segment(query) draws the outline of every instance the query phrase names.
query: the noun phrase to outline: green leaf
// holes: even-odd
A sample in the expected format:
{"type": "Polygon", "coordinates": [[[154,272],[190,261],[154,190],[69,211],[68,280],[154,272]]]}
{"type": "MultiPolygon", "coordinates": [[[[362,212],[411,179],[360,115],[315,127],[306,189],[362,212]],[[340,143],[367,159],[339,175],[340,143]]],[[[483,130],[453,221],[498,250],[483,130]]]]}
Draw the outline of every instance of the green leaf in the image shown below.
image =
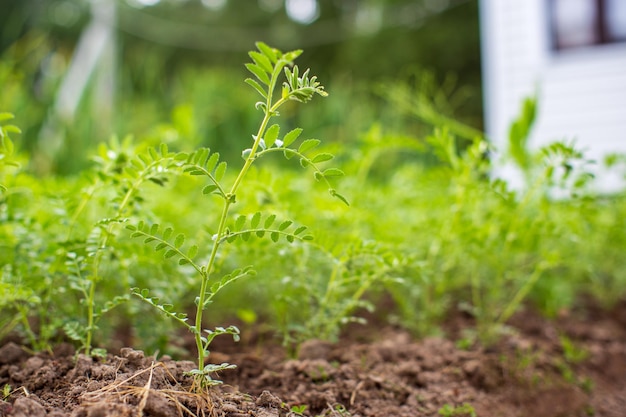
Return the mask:
{"type": "Polygon", "coordinates": [[[167,227],[163,232],[163,238],[164,240],[168,240],[172,234],[173,232],[173,228],[169,227],[167,227]]]}
{"type": "Polygon", "coordinates": [[[345,175],[343,171],[337,168],[329,168],[323,171],[323,175],[326,177],[332,177],[341,176],[345,175]]]}
{"type": "Polygon", "coordinates": [[[286,239],[289,243],[293,243],[295,239],[293,235],[286,235],[286,239]]]}
{"type": "Polygon", "coordinates": [[[132,165],[138,169],[139,170],[143,170],[145,166],[145,164],[141,162],[143,161],[136,159],[134,159],[130,161],[132,165]]]}
{"type": "Polygon", "coordinates": [[[275,49],[270,47],[266,44],[262,42],[256,42],[256,46],[259,51],[268,58],[271,62],[275,64],[276,63],[278,59],[279,51],[275,50],[275,49]]]}
{"type": "Polygon", "coordinates": [[[293,222],[290,220],[285,220],[278,226],[278,230],[281,231],[283,231],[289,227],[293,222]]]}
{"type": "Polygon", "coordinates": [[[146,166],[151,163],[151,161],[148,156],[147,156],[143,154],[138,154],[137,156],[146,166]]]}
{"type": "Polygon", "coordinates": [[[333,197],[337,198],[343,202],[348,206],[350,206],[349,202],[348,201],[345,197],[338,193],[334,189],[330,189],[329,192],[333,197]]]}
{"type": "Polygon", "coordinates": [[[207,161],[206,165],[205,166],[206,170],[209,172],[213,171],[219,159],[219,153],[215,152],[210,157],[207,161]]]}
{"type": "Polygon", "coordinates": [[[293,234],[297,236],[298,235],[307,229],[307,226],[301,226],[297,228],[296,228],[293,234]]]}
{"type": "Polygon", "coordinates": [[[218,186],[213,184],[212,184],[204,187],[202,191],[203,194],[206,195],[210,194],[217,189],[218,189],[218,186]]]}
{"type": "Polygon", "coordinates": [[[255,64],[247,63],[249,64],[245,64],[246,68],[259,79],[259,81],[263,82],[264,84],[269,85],[270,81],[269,77],[265,71],[259,66],[255,64]]]}
{"type": "Polygon", "coordinates": [[[157,252],[169,246],[168,245],[166,242],[161,242],[155,246],[155,251],[157,252]]]}
{"type": "Polygon", "coordinates": [[[217,181],[220,181],[223,177],[225,173],[227,166],[226,162],[221,162],[216,168],[214,176],[217,181]]]}
{"type": "Polygon", "coordinates": [[[202,165],[206,159],[209,155],[210,151],[208,148],[201,148],[193,154],[192,155],[192,162],[196,164],[202,165]]]}
{"type": "Polygon", "coordinates": [[[185,240],[185,235],[181,233],[177,235],[174,242],[174,246],[177,248],[180,248],[183,244],[185,240]]]}
{"type": "Polygon", "coordinates": [[[294,51],[285,52],[287,53],[283,54],[283,59],[291,63],[292,62],[299,56],[301,55],[303,51],[301,50],[292,50],[294,51]]]}
{"type": "Polygon", "coordinates": [[[273,71],[273,67],[271,62],[269,58],[266,56],[258,52],[254,51],[249,51],[249,55],[259,67],[261,67],[266,73],[270,73],[270,75],[273,71]]]}
{"type": "Polygon", "coordinates": [[[304,141],[303,141],[298,149],[298,152],[302,154],[316,147],[320,144],[321,141],[317,139],[308,139],[304,141]]]}
{"type": "Polygon", "coordinates": [[[169,151],[168,147],[166,143],[161,143],[160,146],[160,152],[162,157],[166,157],[169,155],[169,151]]]}
{"type": "Polygon", "coordinates": [[[300,135],[302,133],[303,129],[299,128],[296,128],[287,133],[283,139],[283,147],[287,147],[293,143],[300,135]]]}
{"type": "Polygon", "coordinates": [[[13,119],[15,116],[11,113],[6,112],[2,112],[1,114],[0,112],[0,121],[9,120],[13,119]]]}
{"type": "Polygon", "coordinates": [[[263,98],[267,98],[267,93],[261,86],[257,81],[250,78],[246,78],[248,79],[245,79],[245,82],[254,88],[263,98]]]}
{"type": "Polygon", "coordinates": [[[265,231],[263,230],[258,230],[254,233],[256,233],[257,237],[261,238],[265,235],[265,231]]]}
{"type": "Polygon", "coordinates": [[[264,138],[265,144],[267,148],[269,148],[273,146],[278,136],[280,130],[280,126],[277,124],[273,124],[267,131],[264,138]]]}
{"type": "Polygon", "coordinates": [[[149,234],[154,235],[158,233],[159,228],[159,224],[155,224],[157,223],[153,224],[152,224],[151,228],[150,226],[149,234]]]}
{"type": "Polygon", "coordinates": [[[264,226],[266,229],[270,227],[274,222],[276,218],[276,215],[272,214],[271,215],[267,217],[264,223],[264,226]]]}
{"type": "Polygon", "coordinates": [[[238,216],[235,222],[235,230],[238,231],[242,230],[242,229],[245,224],[246,220],[246,216],[242,215],[241,215],[239,216],[238,216]]]}
{"type": "Polygon", "coordinates": [[[178,253],[175,251],[176,250],[170,249],[166,251],[164,255],[164,258],[168,259],[176,255],[178,253]]]}
{"type": "Polygon", "coordinates": [[[153,161],[155,161],[160,158],[158,154],[154,148],[155,147],[150,146],[149,148],[148,146],[148,152],[153,161]]]}
{"type": "Polygon", "coordinates": [[[273,242],[278,242],[279,238],[279,233],[275,231],[273,232],[271,232],[270,237],[273,242]]]}
{"type": "Polygon", "coordinates": [[[179,152],[181,153],[177,153],[174,157],[174,160],[181,162],[182,161],[186,161],[188,160],[190,156],[189,154],[184,152],[179,152]]]}
{"type": "Polygon", "coordinates": [[[1,128],[6,132],[8,132],[21,134],[22,132],[20,128],[14,125],[6,125],[1,128]]]}
{"type": "Polygon", "coordinates": [[[312,160],[313,163],[318,163],[328,161],[333,159],[334,157],[335,156],[329,153],[319,153],[321,154],[317,154],[312,160]]]}
{"type": "Polygon", "coordinates": [[[261,213],[260,212],[256,212],[251,219],[251,228],[257,228],[258,224],[259,225],[261,217],[261,213]]]}

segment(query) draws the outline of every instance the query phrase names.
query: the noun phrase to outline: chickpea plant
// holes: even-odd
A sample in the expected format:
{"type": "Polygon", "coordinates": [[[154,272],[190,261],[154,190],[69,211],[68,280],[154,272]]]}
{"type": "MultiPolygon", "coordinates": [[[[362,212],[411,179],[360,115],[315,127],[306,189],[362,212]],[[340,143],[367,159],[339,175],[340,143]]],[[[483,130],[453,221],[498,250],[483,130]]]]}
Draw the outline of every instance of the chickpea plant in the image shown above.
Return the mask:
{"type": "Polygon", "coordinates": [[[338,168],[323,168],[321,164],[333,159],[332,153],[312,152],[321,142],[316,139],[302,140],[297,148],[293,145],[303,132],[300,128],[293,129],[280,138],[280,124],[270,124],[271,120],[279,116],[279,108],[289,101],[308,102],[316,95],[327,96],[323,86],[306,70],[301,74],[293,62],[303,51],[297,50],[284,53],[259,41],[256,45],[258,50],[248,53],[253,61],[245,66],[255,76],[245,80],[263,99],[255,104],[264,116],[254,137],[252,147],[243,151],[242,156],[245,162],[230,186],[225,184],[226,162],[220,160],[220,154],[204,147],[191,153],[180,153],[173,156],[180,169],[189,175],[205,177],[207,183],[202,190],[203,195],[218,196],[221,206],[210,245],[210,251],[206,262],[197,261],[198,245],[185,245],[185,236],[181,233],[176,234],[172,228],[163,228],[158,224],[149,224],[145,222],[127,226],[133,238],[142,238],[146,244],[155,244],[154,249],[163,252],[165,258],[171,258],[194,269],[199,279],[198,293],[195,299],[196,313],[192,323],[185,313],[176,312],[171,304],[163,303],[146,289],[133,288],[133,293],[185,327],[194,335],[198,354],[196,370],[191,371],[197,389],[202,389],[222,382],[212,378],[210,374],[235,367],[229,363],[205,365],[211,342],[217,336],[225,334],[232,335],[236,341],[239,336],[239,330],[236,326],[220,327],[210,330],[203,328],[203,315],[215,296],[225,287],[237,280],[254,275],[253,266],[243,266],[220,278],[215,277],[217,268],[216,261],[222,245],[240,240],[246,242],[252,237],[260,238],[269,237],[274,243],[283,238],[290,242],[297,240],[307,241],[312,239],[305,226],[296,226],[292,220],[278,219],[276,215],[257,212],[251,215],[232,215],[232,210],[250,167],[261,157],[271,153],[282,153],[286,159],[296,158],[302,166],[312,168],[315,179],[327,185],[331,195],[348,205],[348,201],[330,185],[329,178],[344,175],[338,168]],[[278,88],[282,77],[286,78],[278,88]]]}

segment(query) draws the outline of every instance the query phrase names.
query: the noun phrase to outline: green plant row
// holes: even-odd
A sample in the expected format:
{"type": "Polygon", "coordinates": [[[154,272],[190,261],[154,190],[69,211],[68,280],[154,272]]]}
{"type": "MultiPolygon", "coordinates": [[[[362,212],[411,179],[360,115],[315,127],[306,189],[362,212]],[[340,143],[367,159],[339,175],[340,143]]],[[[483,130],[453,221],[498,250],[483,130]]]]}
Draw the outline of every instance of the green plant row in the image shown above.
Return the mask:
{"type": "Polygon", "coordinates": [[[302,51],[282,52],[259,42],[246,67],[253,76],[245,81],[262,99],[255,104],[260,120],[239,160],[224,161],[218,150],[199,147],[177,152],[165,144],[153,147],[129,137],[99,145],[90,168],[75,178],[35,176],[25,155],[15,151],[11,137],[20,130],[6,123],[12,116],[0,114],[0,339],[12,331],[22,332],[34,350],[48,349],[57,341],[69,336],[85,354],[103,354],[108,333],[125,330],[132,346],[176,353],[178,348],[170,337],[177,328],[190,333],[196,342],[197,369],[192,372],[199,390],[220,382],[212,376],[233,364],[207,364],[213,339],[222,334],[238,339],[241,325],[263,331],[267,325],[291,348],[312,337],[335,341],[347,323],[362,322],[363,310],[373,312],[381,300],[391,296],[395,306],[386,318],[420,335],[435,334],[450,309],[462,309],[476,319],[476,327],[463,341],[490,344],[504,332],[510,317],[530,303],[549,316],[573,307],[581,296],[591,295],[607,306],[626,296],[626,279],[623,254],[626,248],[624,195],[600,196],[593,193],[587,159],[572,143],[558,142],[533,152],[526,143],[534,121],[535,101],[525,101],[521,117],[512,125],[509,146],[500,153],[519,169],[526,183],[518,189],[491,175],[497,164],[495,148],[477,131],[435,113],[423,102],[389,88],[387,100],[398,109],[437,125],[426,138],[390,132],[376,122],[352,144],[342,148],[303,136],[303,129],[279,123],[280,111],[327,95],[315,77],[292,63],[302,51]],[[292,167],[296,164],[313,174],[303,176],[292,167]]]}

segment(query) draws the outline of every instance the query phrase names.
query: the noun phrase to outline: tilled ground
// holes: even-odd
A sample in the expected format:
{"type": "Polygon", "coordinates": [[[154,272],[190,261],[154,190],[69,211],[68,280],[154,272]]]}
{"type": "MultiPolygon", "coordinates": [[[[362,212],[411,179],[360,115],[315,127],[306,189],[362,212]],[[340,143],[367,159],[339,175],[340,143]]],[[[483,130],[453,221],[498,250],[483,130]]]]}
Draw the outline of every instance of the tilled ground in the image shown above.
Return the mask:
{"type": "MultiPolygon", "coordinates": [[[[391,328],[365,328],[349,333],[336,345],[318,341],[307,342],[301,348],[297,359],[289,359],[282,348],[269,344],[250,343],[221,349],[210,357],[216,363],[226,362],[238,364],[238,369],[222,372],[223,385],[202,396],[190,393],[191,379],[183,374],[195,366],[192,362],[150,357],[129,348],[101,360],[80,356],[75,360],[73,349],[66,345],[58,346],[53,354],[28,355],[18,344],[6,343],[0,348],[0,387],[11,386],[11,394],[0,403],[0,416],[64,416],[87,417],[128,416],[260,416],[359,416],[531,416],[535,417],[582,416],[622,417],[626,415],[626,301],[608,313],[587,309],[585,313],[570,313],[554,321],[547,321],[529,312],[517,315],[511,323],[513,332],[492,348],[459,349],[451,340],[433,338],[415,341],[405,332],[391,328]],[[573,343],[569,348],[563,336],[573,343]]],[[[460,320],[449,329],[451,334],[458,334],[460,320]]]]}

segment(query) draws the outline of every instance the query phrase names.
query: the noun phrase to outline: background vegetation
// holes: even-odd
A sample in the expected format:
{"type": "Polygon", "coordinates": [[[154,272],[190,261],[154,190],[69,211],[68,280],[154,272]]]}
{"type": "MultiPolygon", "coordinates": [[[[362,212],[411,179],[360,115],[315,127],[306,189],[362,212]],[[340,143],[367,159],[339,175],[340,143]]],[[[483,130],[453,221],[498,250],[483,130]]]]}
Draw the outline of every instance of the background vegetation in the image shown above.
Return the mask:
{"type": "Polygon", "coordinates": [[[269,157],[248,172],[246,191],[238,194],[232,220],[262,212],[309,226],[314,242],[272,241],[266,237],[225,245],[214,272],[222,276],[253,264],[257,274],[227,285],[211,305],[208,320],[213,327],[231,324],[274,330],[289,347],[312,337],[335,340],[343,326],[391,298],[393,307],[379,314],[421,336],[436,333],[450,310],[461,310],[475,318],[476,326],[462,341],[490,343],[506,330],[507,320],[522,307],[532,306],[550,317],[573,309],[587,296],[608,307],[626,295],[624,195],[599,196],[588,185],[587,158],[570,144],[557,143],[532,154],[524,144],[534,119],[534,101],[524,102],[504,154],[525,172],[526,186],[519,190],[491,177],[493,148],[482,135],[477,1],[318,1],[319,16],[307,25],[288,17],[281,1],[162,1],[148,8],[135,1],[117,1],[113,48],[79,93],[76,110],[68,113],[60,97],[90,19],[90,2],[76,0],[32,1],[1,3],[0,109],[16,115],[2,117],[0,225],[0,337],[17,330],[36,349],[44,349],[69,336],[80,346],[116,347],[114,340],[140,348],[176,353],[189,346],[180,344],[172,323],[148,305],[130,297],[130,288],[150,288],[150,294],[193,316],[197,284],[194,271],[137,240],[123,226],[141,221],[175,229],[198,247],[196,257],[207,258],[219,206],[213,197],[204,195],[201,180],[165,163],[171,152],[193,152],[206,145],[237,171],[259,123],[256,92],[244,83],[246,54],[258,39],[284,50],[303,47],[299,68],[311,67],[331,95],[300,108],[287,104],[281,111],[282,133],[303,126],[306,138],[323,138],[321,151],[337,155],[331,163],[347,173],[333,185],[350,201],[350,208],[328,195],[324,187],[298,165],[269,157]]]}

